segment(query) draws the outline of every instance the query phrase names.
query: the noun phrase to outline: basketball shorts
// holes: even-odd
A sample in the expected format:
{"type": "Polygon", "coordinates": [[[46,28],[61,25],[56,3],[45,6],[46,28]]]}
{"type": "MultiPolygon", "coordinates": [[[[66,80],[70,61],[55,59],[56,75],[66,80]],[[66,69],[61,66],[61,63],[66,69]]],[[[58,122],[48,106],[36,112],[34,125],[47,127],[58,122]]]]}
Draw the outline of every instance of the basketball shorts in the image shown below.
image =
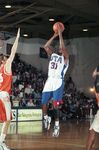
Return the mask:
{"type": "Polygon", "coordinates": [[[1,92],[0,93],[0,121],[5,121],[12,120],[11,106],[10,99],[8,92],[3,91],[1,92]]]}
{"type": "Polygon", "coordinates": [[[62,79],[58,79],[48,78],[45,84],[42,95],[42,105],[46,104],[53,96],[53,105],[58,106],[58,105],[63,103],[62,100],[63,95],[64,81],[62,79]]]}
{"type": "Polygon", "coordinates": [[[98,110],[96,115],[95,116],[94,120],[93,121],[89,130],[93,130],[98,133],[99,133],[99,110],[98,110]]]}

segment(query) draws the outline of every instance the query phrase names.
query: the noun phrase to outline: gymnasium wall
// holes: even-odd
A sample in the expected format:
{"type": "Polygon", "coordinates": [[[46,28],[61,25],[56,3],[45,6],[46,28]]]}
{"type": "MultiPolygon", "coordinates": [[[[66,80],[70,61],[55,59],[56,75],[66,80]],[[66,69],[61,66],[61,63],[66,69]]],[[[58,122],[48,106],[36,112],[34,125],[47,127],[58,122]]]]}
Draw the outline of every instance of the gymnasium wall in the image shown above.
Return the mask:
{"type": "MultiPolygon", "coordinates": [[[[93,82],[92,73],[96,66],[99,65],[99,37],[94,37],[96,38],[81,38],[66,40],[64,40],[65,44],[66,46],[67,44],[67,51],[69,55],[70,59],[70,65],[65,78],[66,78],[66,81],[70,75],[71,76],[74,82],[76,87],[81,91],[82,91],[88,95],[95,97],[94,93],[91,93],[89,88],[93,86],[93,82]]],[[[18,47],[17,52],[22,60],[26,61],[27,63],[31,64],[37,68],[42,70],[45,72],[47,72],[48,64],[50,57],[47,58],[49,59],[41,58],[39,56],[40,47],[42,47],[43,49],[45,42],[46,44],[46,40],[42,39],[32,39],[20,38],[18,47]]],[[[4,41],[4,46],[1,50],[1,53],[6,54],[6,43],[8,43],[13,44],[15,39],[16,38],[13,38],[6,41],[4,41]]],[[[59,44],[59,43],[57,40],[52,43],[51,48],[56,51],[57,48],[59,44]],[[54,48],[55,46],[55,49],[54,48]]]]}

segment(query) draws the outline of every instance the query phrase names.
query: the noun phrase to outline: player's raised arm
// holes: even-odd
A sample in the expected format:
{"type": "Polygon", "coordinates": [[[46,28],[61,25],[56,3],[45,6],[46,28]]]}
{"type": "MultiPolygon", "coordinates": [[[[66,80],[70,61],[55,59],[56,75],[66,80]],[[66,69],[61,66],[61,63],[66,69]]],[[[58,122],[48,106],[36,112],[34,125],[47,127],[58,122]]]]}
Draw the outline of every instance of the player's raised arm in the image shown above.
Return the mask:
{"type": "Polygon", "coordinates": [[[67,52],[66,51],[66,47],[63,40],[62,33],[63,31],[61,25],[59,25],[58,28],[59,35],[60,43],[60,48],[62,52],[65,57],[65,61],[66,65],[69,57],[69,56],[67,52]]]}
{"type": "Polygon", "coordinates": [[[20,29],[19,27],[17,34],[17,36],[11,50],[11,53],[9,58],[6,62],[6,71],[7,73],[11,73],[11,65],[13,60],[15,56],[15,54],[17,50],[18,42],[20,35],[20,29]]]}
{"type": "Polygon", "coordinates": [[[48,41],[45,45],[44,48],[49,55],[51,55],[53,52],[49,47],[52,42],[58,35],[56,32],[48,41]]]}

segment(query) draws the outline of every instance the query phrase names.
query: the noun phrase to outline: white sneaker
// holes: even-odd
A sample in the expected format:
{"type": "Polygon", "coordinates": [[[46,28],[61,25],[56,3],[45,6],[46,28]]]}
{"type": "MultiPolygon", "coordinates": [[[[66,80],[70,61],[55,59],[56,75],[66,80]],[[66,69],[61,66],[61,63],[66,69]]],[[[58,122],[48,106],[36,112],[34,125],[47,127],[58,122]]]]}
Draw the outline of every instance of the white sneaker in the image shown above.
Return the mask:
{"type": "Polygon", "coordinates": [[[51,121],[51,117],[47,116],[49,117],[46,119],[44,119],[45,130],[49,130],[51,121]]]}
{"type": "Polygon", "coordinates": [[[59,133],[59,124],[57,127],[55,124],[54,129],[53,136],[54,138],[58,137],[59,133]]]}
{"type": "Polygon", "coordinates": [[[0,145],[0,150],[9,150],[11,149],[8,149],[6,145],[5,146],[5,141],[3,141],[0,145]]]}

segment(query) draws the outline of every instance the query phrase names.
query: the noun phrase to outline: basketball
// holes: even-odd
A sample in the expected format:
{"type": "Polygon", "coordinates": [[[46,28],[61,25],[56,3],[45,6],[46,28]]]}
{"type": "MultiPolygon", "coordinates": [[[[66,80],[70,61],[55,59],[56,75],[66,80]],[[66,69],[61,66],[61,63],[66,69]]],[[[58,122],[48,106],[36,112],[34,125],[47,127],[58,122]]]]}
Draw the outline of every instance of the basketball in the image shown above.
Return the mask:
{"type": "Polygon", "coordinates": [[[66,29],[64,28],[64,24],[60,22],[56,22],[53,26],[53,29],[55,33],[58,33],[58,25],[59,23],[62,27],[62,30],[66,29]]]}

